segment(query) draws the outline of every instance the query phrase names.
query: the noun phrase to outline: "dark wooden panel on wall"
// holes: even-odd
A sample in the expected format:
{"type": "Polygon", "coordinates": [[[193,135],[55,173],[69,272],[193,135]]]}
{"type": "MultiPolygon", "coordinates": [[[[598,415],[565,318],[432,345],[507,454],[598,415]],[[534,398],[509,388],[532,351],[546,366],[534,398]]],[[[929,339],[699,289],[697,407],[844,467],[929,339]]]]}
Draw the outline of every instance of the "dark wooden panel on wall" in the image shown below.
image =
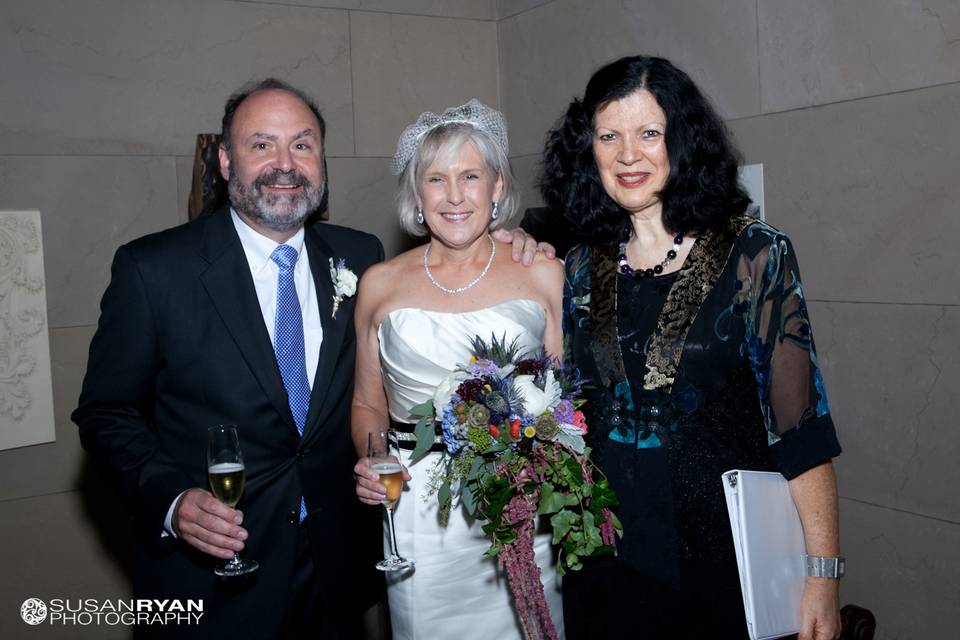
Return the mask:
{"type": "Polygon", "coordinates": [[[220,174],[218,152],[221,136],[213,133],[197,134],[197,138],[192,176],[192,184],[188,202],[188,213],[191,220],[205,214],[215,211],[227,201],[227,187],[226,182],[220,174]]]}

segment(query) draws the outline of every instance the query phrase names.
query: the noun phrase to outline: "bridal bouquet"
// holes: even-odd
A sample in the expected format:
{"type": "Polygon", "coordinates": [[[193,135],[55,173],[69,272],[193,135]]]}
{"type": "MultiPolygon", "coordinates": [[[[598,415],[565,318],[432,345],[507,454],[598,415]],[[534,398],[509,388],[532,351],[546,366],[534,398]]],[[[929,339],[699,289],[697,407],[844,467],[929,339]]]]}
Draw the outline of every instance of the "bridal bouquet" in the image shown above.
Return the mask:
{"type": "Polygon", "coordinates": [[[580,406],[581,381],[576,373],[562,368],[541,349],[539,353],[520,354],[517,344],[492,338],[490,344],[476,336],[470,362],[454,371],[437,389],[433,399],[412,409],[420,419],[415,429],[417,444],[411,457],[415,461],[428,452],[435,438],[435,423],[439,423],[445,451],[432,476],[431,487],[439,499],[441,523],[446,524],[452,505],[459,501],[472,516],[486,521],[482,528],[492,542],[487,554],[497,556],[506,573],[520,618],[528,638],[555,638],[556,634],[544,596],[539,568],[534,559],[534,528],[537,515],[549,516],[553,531],[553,544],[558,547],[558,573],[582,568],[581,559],[615,551],[616,535],[622,535],[621,525],[609,508],[618,502],[606,479],[593,467],[583,438],[587,428],[580,406]]]}

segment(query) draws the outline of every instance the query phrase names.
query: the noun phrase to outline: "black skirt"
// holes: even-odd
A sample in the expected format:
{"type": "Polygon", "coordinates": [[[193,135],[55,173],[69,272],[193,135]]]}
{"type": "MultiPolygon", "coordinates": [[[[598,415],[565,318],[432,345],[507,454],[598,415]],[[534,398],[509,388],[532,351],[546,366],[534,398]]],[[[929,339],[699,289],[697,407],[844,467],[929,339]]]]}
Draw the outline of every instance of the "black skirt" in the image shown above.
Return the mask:
{"type": "Polygon", "coordinates": [[[748,638],[743,602],[735,563],[702,563],[680,561],[679,589],[643,574],[614,558],[587,564],[581,571],[568,572],[563,579],[563,604],[567,640],[594,640],[631,638],[657,640],[709,639],[714,640],[743,640],[748,638]]]}

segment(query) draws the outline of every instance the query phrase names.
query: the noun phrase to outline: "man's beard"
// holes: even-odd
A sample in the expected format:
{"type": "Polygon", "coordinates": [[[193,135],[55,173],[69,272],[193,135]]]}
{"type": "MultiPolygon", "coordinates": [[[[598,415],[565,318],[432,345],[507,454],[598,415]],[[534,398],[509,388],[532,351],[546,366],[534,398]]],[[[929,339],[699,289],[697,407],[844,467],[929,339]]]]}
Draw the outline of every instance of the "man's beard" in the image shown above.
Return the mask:
{"type": "Polygon", "coordinates": [[[325,175],[321,180],[319,185],[312,185],[304,175],[296,171],[285,172],[277,170],[258,176],[250,185],[242,184],[235,172],[231,172],[228,182],[228,192],[230,201],[235,210],[257,223],[274,231],[287,231],[298,227],[317,209],[320,204],[325,186],[325,175]],[[292,185],[303,187],[292,194],[274,193],[262,193],[262,186],[271,184],[292,185]]]}

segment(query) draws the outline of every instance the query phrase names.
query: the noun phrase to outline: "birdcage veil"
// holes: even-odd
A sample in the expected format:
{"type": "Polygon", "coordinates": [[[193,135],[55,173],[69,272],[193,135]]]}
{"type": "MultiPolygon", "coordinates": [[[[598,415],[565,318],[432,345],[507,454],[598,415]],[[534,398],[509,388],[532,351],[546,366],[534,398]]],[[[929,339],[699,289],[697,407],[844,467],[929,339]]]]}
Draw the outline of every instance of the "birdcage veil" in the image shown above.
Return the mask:
{"type": "Polygon", "coordinates": [[[434,128],[448,124],[457,123],[469,124],[484,132],[501,147],[504,157],[508,157],[508,139],[506,122],[502,113],[474,99],[463,105],[449,108],[439,115],[432,112],[423,112],[415,122],[404,130],[398,141],[397,149],[391,164],[391,171],[397,176],[403,172],[425,135],[434,128]]]}

